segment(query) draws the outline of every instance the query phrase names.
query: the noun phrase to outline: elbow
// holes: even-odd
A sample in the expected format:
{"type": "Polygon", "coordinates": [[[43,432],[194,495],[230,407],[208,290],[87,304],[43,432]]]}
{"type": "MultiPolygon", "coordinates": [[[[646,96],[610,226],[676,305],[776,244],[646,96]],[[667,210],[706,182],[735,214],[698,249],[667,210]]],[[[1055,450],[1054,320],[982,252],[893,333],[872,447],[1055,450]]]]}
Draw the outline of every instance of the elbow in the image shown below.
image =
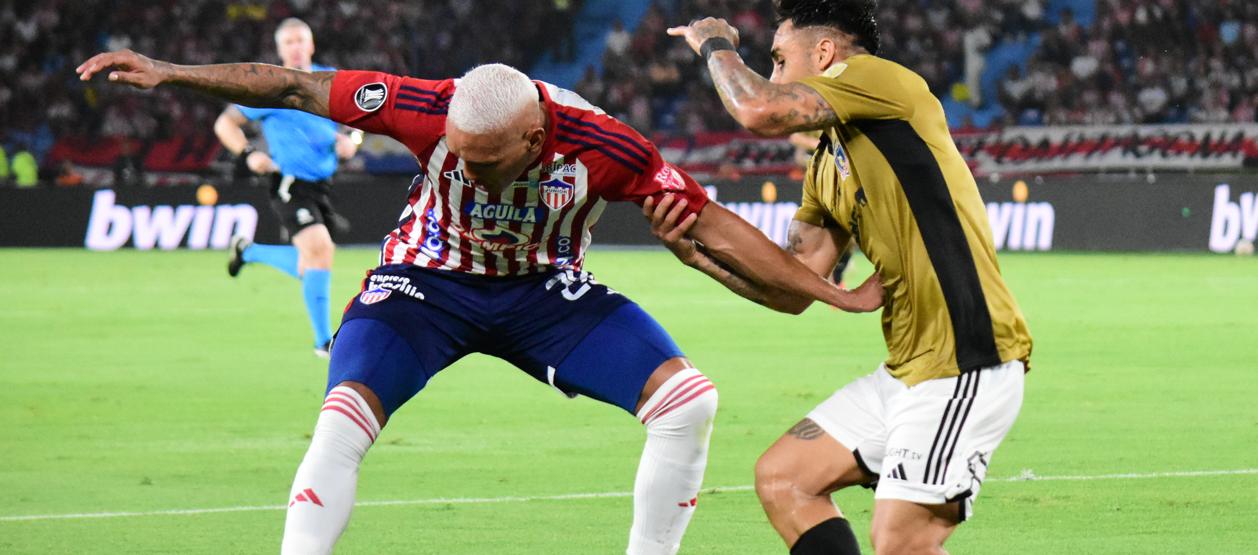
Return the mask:
{"type": "Polygon", "coordinates": [[[794,296],[778,296],[778,298],[772,299],[765,305],[775,311],[791,315],[801,315],[812,303],[812,299],[794,296]]]}
{"type": "Polygon", "coordinates": [[[233,127],[237,127],[233,123],[226,115],[220,115],[215,121],[213,128],[215,135],[221,139],[228,133],[230,132],[233,127]]]}
{"type": "Polygon", "coordinates": [[[740,106],[733,115],[740,125],[754,134],[764,137],[774,137],[786,135],[788,131],[781,123],[781,117],[767,104],[760,102],[749,102],[740,106]]]}

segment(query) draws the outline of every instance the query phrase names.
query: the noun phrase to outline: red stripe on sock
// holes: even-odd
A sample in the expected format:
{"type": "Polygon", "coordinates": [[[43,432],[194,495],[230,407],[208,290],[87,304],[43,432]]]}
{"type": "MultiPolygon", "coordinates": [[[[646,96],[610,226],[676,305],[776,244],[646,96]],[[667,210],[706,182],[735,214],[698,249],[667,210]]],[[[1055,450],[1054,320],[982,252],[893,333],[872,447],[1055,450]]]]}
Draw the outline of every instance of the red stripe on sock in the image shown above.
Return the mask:
{"type": "Polygon", "coordinates": [[[693,391],[705,385],[712,385],[711,381],[708,381],[707,376],[699,375],[697,380],[686,380],[686,384],[680,385],[670,393],[668,394],[668,398],[664,400],[642,419],[643,424],[647,423],[659,416],[660,411],[678,402],[677,401],[693,391]]]}
{"type": "MultiPolygon", "coordinates": [[[[369,415],[357,402],[358,400],[345,393],[337,391],[334,391],[328,394],[328,400],[335,398],[344,400],[348,402],[350,408],[354,410],[362,419],[366,423],[377,433],[380,431],[378,426],[374,424],[375,422],[374,414],[369,415]]],[[[368,407],[366,411],[371,411],[368,407]]]]}
{"type": "Polygon", "coordinates": [[[374,437],[367,427],[359,421],[348,411],[336,405],[325,405],[322,409],[322,411],[333,411],[338,412],[344,415],[348,418],[367,434],[371,441],[374,442],[374,437]]]}
{"type": "MultiPolygon", "coordinates": [[[[359,405],[360,397],[356,397],[342,391],[334,390],[328,394],[328,399],[335,397],[344,399],[350,402],[351,406],[366,422],[370,423],[374,421],[374,418],[367,418],[365,412],[363,407],[359,405]]],[[[368,406],[365,410],[369,411],[370,409],[368,406]]]]}
{"type": "Polygon", "coordinates": [[[666,414],[690,402],[704,393],[715,389],[715,385],[709,383],[696,391],[688,397],[663,410],[652,418],[652,420],[662,417],[666,414]]]}
{"type": "Polygon", "coordinates": [[[351,403],[341,398],[337,398],[329,397],[325,402],[324,407],[335,405],[343,406],[353,412],[351,416],[357,424],[369,430],[369,436],[372,436],[373,441],[377,431],[370,424],[370,423],[357,408],[351,403]]]}
{"type": "Polygon", "coordinates": [[[701,374],[698,374],[684,380],[679,384],[663,399],[645,413],[641,420],[645,422],[650,418],[653,413],[657,411],[675,397],[680,389],[697,380],[703,380],[707,378],[701,374]]]}
{"type": "Polygon", "coordinates": [[[305,495],[309,498],[310,501],[319,506],[323,506],[322,502],[312,489],[308,488],[304,490],[305,495]]]}

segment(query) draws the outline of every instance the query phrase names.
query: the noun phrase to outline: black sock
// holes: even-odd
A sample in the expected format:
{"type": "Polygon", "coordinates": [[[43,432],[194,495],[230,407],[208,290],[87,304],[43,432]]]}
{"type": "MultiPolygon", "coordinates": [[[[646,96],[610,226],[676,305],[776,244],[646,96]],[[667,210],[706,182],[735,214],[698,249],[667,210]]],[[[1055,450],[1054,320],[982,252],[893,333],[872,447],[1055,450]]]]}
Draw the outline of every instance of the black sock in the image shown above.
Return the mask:
{"type": "Polygon", "coordinates": [[[859,555],[860,551],[857,540],[847,520],[840,517],[835,517],[822,522],[802,534],[790,551],[790,555],[859,555]]]}

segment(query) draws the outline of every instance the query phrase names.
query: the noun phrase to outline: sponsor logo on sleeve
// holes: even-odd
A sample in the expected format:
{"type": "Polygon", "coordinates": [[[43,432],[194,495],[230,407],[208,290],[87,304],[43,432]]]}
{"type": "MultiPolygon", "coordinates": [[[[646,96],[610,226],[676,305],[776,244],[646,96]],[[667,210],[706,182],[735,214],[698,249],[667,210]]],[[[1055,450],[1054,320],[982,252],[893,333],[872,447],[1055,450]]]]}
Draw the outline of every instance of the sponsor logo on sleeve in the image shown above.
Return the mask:
{"type": "Polygon", "coordinates": [[[685,191],[685,183],[679,172],[678,172],[670,165],[665,163],[653,178],[660,186],[662,191],[685,191]]]}
{"type": "Polygon", "coordinates": [[[354,96],[354,100],[357,107],[364,112],[373,112],[379,109],[384,104],[387,97],[387,86],[382,82],[376,82],[363,85],[356,92],[354,96]]]}

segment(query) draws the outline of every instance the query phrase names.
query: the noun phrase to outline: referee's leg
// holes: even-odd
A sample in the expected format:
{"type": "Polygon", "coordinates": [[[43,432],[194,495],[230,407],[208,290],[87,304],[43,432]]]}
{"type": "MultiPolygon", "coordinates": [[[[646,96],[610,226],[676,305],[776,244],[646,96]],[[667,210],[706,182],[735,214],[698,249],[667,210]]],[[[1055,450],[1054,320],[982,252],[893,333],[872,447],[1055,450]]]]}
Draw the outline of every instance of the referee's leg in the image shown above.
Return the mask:
{"type": "Polygon", "coordinates": [[[308,312],[314,332],[316,349],[325,349],[331,338],[331,331],[329,307],[331,272],[335,247],[327,227],[322,223],[316,223],[303,228],[293,235],[292,243],[298,252],[298,269],[303,285],[303,292],[308,312]]]}

